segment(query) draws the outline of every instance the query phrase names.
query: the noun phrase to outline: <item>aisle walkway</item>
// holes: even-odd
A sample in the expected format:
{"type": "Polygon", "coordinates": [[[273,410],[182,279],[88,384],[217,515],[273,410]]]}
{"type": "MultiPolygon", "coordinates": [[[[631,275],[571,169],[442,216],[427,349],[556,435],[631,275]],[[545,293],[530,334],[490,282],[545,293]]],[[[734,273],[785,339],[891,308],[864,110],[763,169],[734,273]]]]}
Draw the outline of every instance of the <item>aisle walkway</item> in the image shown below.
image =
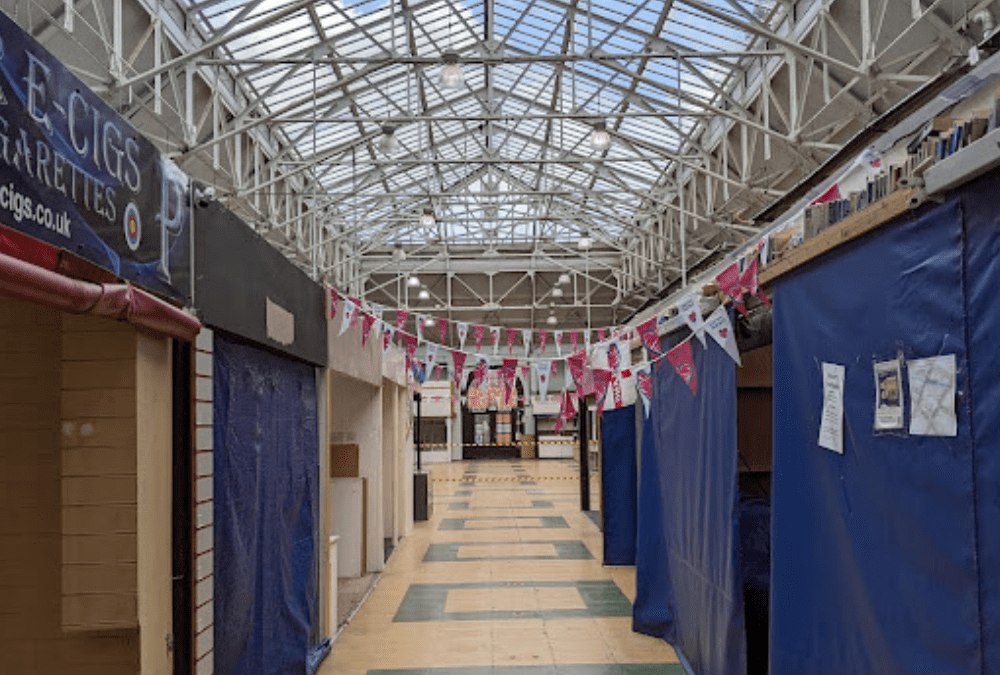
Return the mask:
{"type": "Polygon", "coordinates": [[[664,642],[631,632],[631,600],[634,596],[634,568],[606,568],[601,565],[601,535],[592,521],[579,511],[579,479],[572,462],[556,460],[523,460],[512,462],[466,462],[435,466],[431,472],[435,506],[431,521],[419,524],[393,555],[377,588],[334,645],[333,651],[319,671],[320,675],[643,675],[683,673],[671,648],[664,642]]]}

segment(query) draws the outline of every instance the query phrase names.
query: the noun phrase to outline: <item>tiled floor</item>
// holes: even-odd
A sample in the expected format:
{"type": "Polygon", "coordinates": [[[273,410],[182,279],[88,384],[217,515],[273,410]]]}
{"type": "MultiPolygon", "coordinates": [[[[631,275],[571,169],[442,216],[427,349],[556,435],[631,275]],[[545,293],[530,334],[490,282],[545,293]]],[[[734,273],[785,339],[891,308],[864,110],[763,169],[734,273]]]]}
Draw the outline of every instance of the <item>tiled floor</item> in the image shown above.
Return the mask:
{"type": "Polygon", "coordinates": [[[482,461],[435,465],[431,470],[434,504],[433,519],[417,526],[394,553],[379,584],[355,618],[338,639],[318,675],[681,675],[674,652],[665,642],[631,632],[631,600],[634,596],[634,568],[603,568],[601,535],[592,521],[579,511],[579,479],[572,463],[558,460],[521,460],[517,462],[482,461]]]}

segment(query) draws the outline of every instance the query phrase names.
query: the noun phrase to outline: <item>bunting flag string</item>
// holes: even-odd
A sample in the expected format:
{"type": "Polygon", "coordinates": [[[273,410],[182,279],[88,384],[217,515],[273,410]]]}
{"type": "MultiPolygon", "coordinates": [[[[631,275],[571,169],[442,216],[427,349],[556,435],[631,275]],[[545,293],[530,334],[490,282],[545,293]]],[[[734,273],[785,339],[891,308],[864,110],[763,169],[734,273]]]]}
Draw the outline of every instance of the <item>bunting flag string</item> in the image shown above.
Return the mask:
{"type": "Polygon", "coordinates": [[[513,355],[513,348],[517,333],[517,329],[511,328],[507,328],[506,333],[506,337],[509,357],[513,355]]]}
{"type": "Polygon", "coordinates": [[[641,365],[635,369],[636,381],[637,388],[643,404],[645,418],[649,418],[652,393],[651,367],[649,363],[641,365]]]}
{"type": "Polygon", "coordinates": [[[440,317],[437,321],[437,324],[439,339],[442,344],[446,344],[448,340],[448,320],[440,317]]]}
{"type": "Polygon", "coordinates": [[[481,351],[484,335],[486,330],[485,326],[475,325],[473,330],[477,352],[481,351]]]}
{"type": "Polygon", "coordinates": [[[697,393],[697,380],[690,341],[685,340],[668,351],[666,356],[684,382],[689,386],[693,393],[697,393]]]}
{"type": "Polygon", "coordinates": [[[548,330],[541,330],[539,333],[540,346],[540,350],[541,354],[544,354],[546,349],[546,344],[548,336],[548,330]]]}
{"type": "Polygon", "coordinates": [[[360,308],[352,300],[346,300],[344,308],[339,335],[343,335],[348,329],[356,323],[356,316],[360,308]]]}
{"type": "Polygon", "coordinates": [[[721,305],[713,311],[706,321],[706,327],[709,333],[713,338],[727,353],[737,364],[741,366],[741,360],[735,337],[734,331],[730,320],[728,311],[725,306],[721,305]]]}
{"type": "Polygon", "coordinates": [[[456,389],[460,391],[461,389],[461,381],[464,370],[464,366],[467,356],[466,352],[456,351],[452,351],[452,355],[454,368],[454,381],[456,389]]]}
{"type": "Polygon", "coordinates": [[[704,332],[704,322],[701,314],[700,301],[698,295],[694,293],[690,293],[682,298],[677,304],[678,312],[690,329],[701,342],[703,347],[707,346],[704,332]]]}
{"type": "Polygon", "coordinates": [[[468,324],[464,322],[458,322],[457,325],[460,345],[460,349],[464,351],[467,338],[468,334],[468,324]]]}
{"type": "Polygon", "coordinates": [[[537,373],[539,397],[543,400],[546,398],[548,390],[550,378],[552,375],[552,364],[546,361],[540,361],[535,363],[537,373]]]}
{"type": "Polygon", "coordinates": [[[491,327],[489,328],[494,355],[494,356],[498,355],[499,350],[500,336],[500,327],[491,327]]]}
{"type": "Polygon", "coordinates": [[[362,320],[362,346],[364,347],[368,340],[372,328],[376,321],[375,316],[364,313],[362,320]]]}
{"type": "Polygon", "coordinates": [[[642,323],[637,327],[641,340],[649,355],[650,360],[660,357],[663,353],[661,348],[660,339],[657,328],[657,318],[653,317],[642,323]]]}
{"type": "Polygon", "coordinates": [[[336,288],[331,286],[330,289],[330,307],[331,305],[330,317],[331,319],[336,318],[337,310],[340,297],[339,293],[336,288]]]}
{"type": "Polygon", "coordinates": [[[389,351],[396,329],[388,325],[384,325],[383,338],[383,354],[385,355],[389,351]]]}
{"type": "Polygon", "coordinates": [[[743,304],[742,281],[738,262],[734,261],[731,265],[717,275],[716,280],[723,292],[730,297],[737,308],[744,316],[749,316],[743,304]]]}

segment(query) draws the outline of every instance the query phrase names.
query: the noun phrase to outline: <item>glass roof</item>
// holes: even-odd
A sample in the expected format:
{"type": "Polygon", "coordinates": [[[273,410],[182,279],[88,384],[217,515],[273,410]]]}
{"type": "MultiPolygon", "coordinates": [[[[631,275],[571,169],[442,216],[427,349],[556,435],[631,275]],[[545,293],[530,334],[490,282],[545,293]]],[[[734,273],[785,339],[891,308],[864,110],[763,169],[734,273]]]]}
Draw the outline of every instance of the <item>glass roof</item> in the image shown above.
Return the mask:
{"type": "Polygon", "coordinates": [[[690,155],[694,137],[742,73],[743,52],[755,47],[755,38],[740,27],[749,22],[762,26],[777,25],[784,10],[773,0],[489,0],[452,2],[432,0],[302,2],[295,12],[287,0],[208,0],[190,3],[191,15],[209,35],[234,34],[220,50],[233,72],[256,99],[245,113],[248,119],[265,117],[290,149],[279,161],[307,168],[310,181],[344,221],[365,224],[366,240],[387,245],[442,240],[457,243],[568,241],[589,230],[610,246],[648,221],[649,195],[672,174],[676,157],[690,155]],[[445,52],[456,52],[464,80],[459,88],[444,88],[440,81],[445,52]],[[605,122],[613,140],[607,149],[595,149],[590,142],[595,122],[605,122]],[[379,148],[386,124],[391,127],[399,149],[389,156],[379,148]],[[433,227],[419,226],[419,213],[429,205],[437,218],[433,227]]]}

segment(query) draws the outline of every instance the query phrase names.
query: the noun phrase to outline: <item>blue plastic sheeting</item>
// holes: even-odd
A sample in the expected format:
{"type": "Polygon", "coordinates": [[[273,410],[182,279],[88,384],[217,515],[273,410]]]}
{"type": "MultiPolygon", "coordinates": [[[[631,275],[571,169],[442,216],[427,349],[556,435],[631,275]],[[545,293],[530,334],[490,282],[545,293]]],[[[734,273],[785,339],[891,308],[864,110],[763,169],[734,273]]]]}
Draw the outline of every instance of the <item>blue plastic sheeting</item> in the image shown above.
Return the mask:
{"type": "Polygon", "coordinates": [[[747,638],[747,675],[768,675],[768,643],[770,576],[770,500],[761,498],[741,501],[740,512],[741,564],[747,638]]]}
{"type": "Polygon", "coordinates": [[[775,287],[773,332],[774,394],[774,439],[771,628],[771,675],[839,675],[857,673],[942,675],[980,673],[975,521],[974,468],[970,434],[962,248],[963,228],[959,200],[954,200],[902,219],[781,280],[775,287]],[[900,350],[907,359],[955,353],[958,365],[958,437],[874,434],[875,381],[872,362],[895,358],[900,350]],[[822,362],[845,365],[843,456],[817,446],[823,395],[822,362]]]}
{"type": "Polygon", "coordinates": [[[601,436],[602,442],[602,496],[604,565],[635,565],[637,515],[637,470],[635,405],[622,408],[604,412],[602,418],[601,436]]]}
{"type": "Polygon", "coordinates": [[[216,675],[306,675],[317,641],[317,556],[318,450],[317,403],[314,368],[229,340],[216,332],[214,343],[214,575],[214,654],[216,675]]]}
{"type": "Polygon", "coordinates": [[[1000,332],[1000,211],[997,207],[996,190],[998,175],[994,173],[968,188],[963,195],[962,204],[965,218],[966,268],[969,356],[971,371],[974,458],[976,471],[975,492],[979,531],[980,584],[984,673],[1000,674],[1000,376],[1000,350],[997,337],[1000,332]]]}
{"type": "Polygon", "coordinates": [[[694,395],[665,359],[655,368],[651,415],[652,429],[644,435],[640,495],[641,518],[637,556],[637,592],[633,621],[636,630],[663,637],[674,645],[686,666],[696,675],[746,675],[743,593],[740,570],[735,367],[730,357],[711,340],[706,351],[698,341],[691,341],[698,384],[694,395]]]}
{"type": "Polygon", "coordinates": [[[655,448],[653,418],[646,417],[643,425],[641,453],[641,470],[639,474],[639,519],[637,525],[636,566],[636,597],[633,606],[633,631],[675,642],[676,638],[674,606],[671,595],[671,581],[667,561],[667,541],[661,479],[669,471],[669,467],[661,465],[661,459],[655,448]]]}

